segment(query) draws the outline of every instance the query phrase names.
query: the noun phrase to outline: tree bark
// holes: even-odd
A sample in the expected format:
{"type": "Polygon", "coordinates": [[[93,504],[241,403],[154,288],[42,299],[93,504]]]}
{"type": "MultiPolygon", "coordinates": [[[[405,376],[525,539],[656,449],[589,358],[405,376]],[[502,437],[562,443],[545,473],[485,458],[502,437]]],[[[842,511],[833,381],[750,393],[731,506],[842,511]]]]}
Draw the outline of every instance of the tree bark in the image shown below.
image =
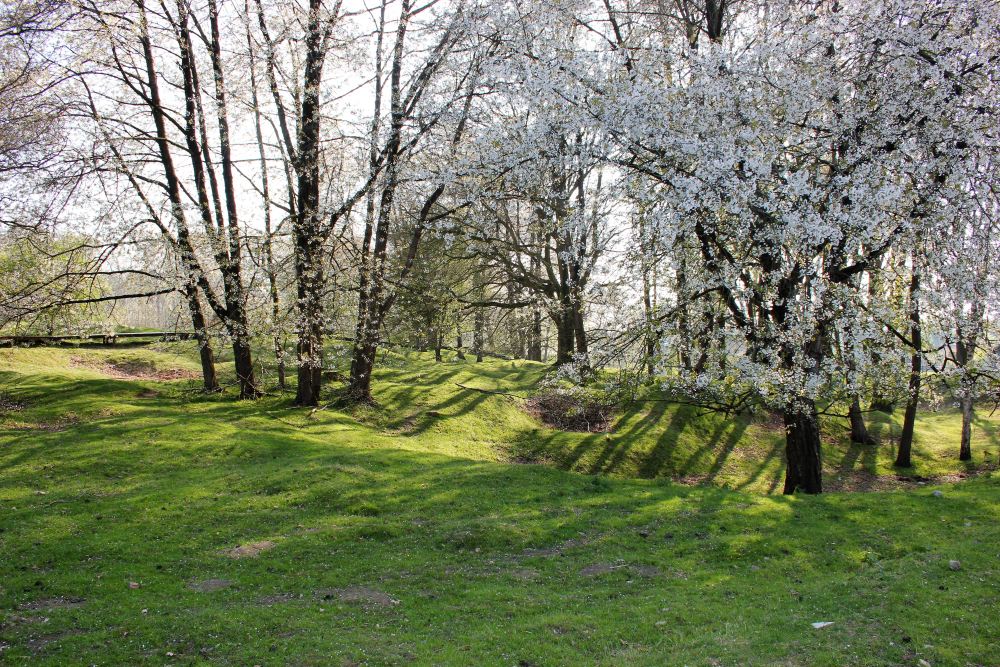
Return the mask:
{"type": "Polygon", "coordinates": [[[971,440],[971,426],[974,415],[974,404],[973,399],[970,393],[964,393],[960,400],[962,415],[962,422],[960,452],[959,459],[962,461],[972,461],[971,440]]]}
{"type": "Polygon", "coordinates": [[[192,284],[187,287],[185,291],[196,339],[198,344],[203,377],[203,387],[206,392],[216,392],[221,390],[218,382],[214,355],[203,312],[198,295],[196,286],[192,284]]]}
{"type": "MultiPolygon", "coordinates": [[[[272,332],[273,346],[277,368],[279,388],[286,388],[286,374],[284,348],[280,328],[280,303],[274,259],[270,188],[267,166],[267,160],[263,136],[259,100],[257,92],[257,81],[255,59],[251,55],[249,65],[251,100],[261,173],[261,191],[263,203],[264,229],[264,257],[271,304],[272,332]]],[[[247,46],[252,54],[254,46],[248,23],[247,32],[247,46]]],[[[249,7],[244,9],[249,16],[249,7]]]]}
{"type": "Polygon", "coordinates": [[[532,309],[531,331],[530,340],[528,347],[528,360],[542,362],[542,315],[539,307],[536,304],[532,309]]]}
{"type": "Polygon", "coordinates": [[[818,414],[814,401],[804,399],[798,406],[784,410],[784,420],[786,432],[786,474],[783,494],[793,494],[798,490],[811,494],[822,493],[822,483],[821,444],[818,414]]]}
{"type": "Polygon", "coordinates": [[[473,345],[476,356],[476,362],[483,362],[483,355],[485,320],[485,315],[482,308],[477,308],[475,312],[474,319],[473,345]]]}
{"type": "Polygon", "coordinates": [[[555,364],[560,365],[572,362],[575,348],[575,336],[576,326],[572,311],[568,304],[563,303],[563,308],[552,317],[557,330],[557,347],[555,364]]]}
{"type": "Polygon", "coordinates": [[[850,438],[853,443],[868,445],[876,444],[873,437],[870,434],[866,426],[858,396],[854,396],[849,409],[849,416],[851,432],[850,438]]]}
{"type": "Polygon", "coordinates": [[[914,266],[911,277],[909,292],[911,331],[911,343],[913,350],[911,357],[911,367],[908,388],[908,394],[905,412],[895,465],[899,467],[912,467],[911,457],[915,420],[918,406],[921,381],[922,358],[920,350],[922,346],[919,303],[920,275],[918,269],[914,266]]]}
{"type": "Polygon", "coordinates": [[[319,209],[320,87],[326,51],[326,35],[320,20],[322,0],[310,0],[306,40],[303,89],[295,164],[297,177],[298,213],[293,225],[298,305],[298,385],[295,404],[302,406],[316,406],[319,402],[322,378],[323,305],[322,294],[324,283],[322,259],[322,234],[319,209]]]}
{"type": "Polygon", "coordinates": [[[463,349],[463,337],[461,329],[461,323],[456,321],[456,355],[458,359],[463,360],[465,359],[465,355],[463,349]]]}

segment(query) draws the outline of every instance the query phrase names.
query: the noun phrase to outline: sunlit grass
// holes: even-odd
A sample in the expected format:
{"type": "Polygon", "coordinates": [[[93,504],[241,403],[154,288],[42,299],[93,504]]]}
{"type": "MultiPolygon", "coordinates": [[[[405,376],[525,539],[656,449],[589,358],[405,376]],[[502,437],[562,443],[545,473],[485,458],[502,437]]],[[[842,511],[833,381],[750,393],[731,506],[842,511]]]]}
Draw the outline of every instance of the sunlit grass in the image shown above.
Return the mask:
{"type": "MultiPolygon", "coordinates": [[[[429,357],[390,355],[375,384],[379,409],[338,410],[335,399],[318,411],[290,409],[290,397],[269,385],[269,396],[252,404],[198,393],[196,381],[123,380],[65,362],[71,357],[128,354],[163,368],[197,369],[188,347],[173,345],[150,350],[0,350],[0,391],[17,406],[0,415],[0,658],[3,664],[108,664],[338,665],[347,664],[560,665],[784,664],[793,665],[991,665],[1000,661],[995,639],[1000,628],[1000,487],[994,474],[957,484],[917,486],[898,491],[787,498],[761,495],[780,477],[780,437],[764,419],[733,421],[656,403],[629,407],[609,435],[555,433],[525,414],[519,398],[462,389],[455,383],[525,395],[541,377],[545,367],[524,362],[434,363],[429,357]],[[269,543],[257,556],[234,559],[225,553],[238,545],[269,543]],[[511,465],[529,455],[553,465],[511,465]],[[675,485],[670,476],[702,486],[675,485]]],[[[946,412],[921,417],[916,474],[928,476],[962,470],[950,455],[957,447],[955,414],[946,412]]],[[[893,478],[890,434],[879,447],[856,451],[843,441],[842,423],[826,423],[828,480],[845,465],[893,478]]],[[[975,442],[978,466],[997,431],[984,415],[975,442]]]]}

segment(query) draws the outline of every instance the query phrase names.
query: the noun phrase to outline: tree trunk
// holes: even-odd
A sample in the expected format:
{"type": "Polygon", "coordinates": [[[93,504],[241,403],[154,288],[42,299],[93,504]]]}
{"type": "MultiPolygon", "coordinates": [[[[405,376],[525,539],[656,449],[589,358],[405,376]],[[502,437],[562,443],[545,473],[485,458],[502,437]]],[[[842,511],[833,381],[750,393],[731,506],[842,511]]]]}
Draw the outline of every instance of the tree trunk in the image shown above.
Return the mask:
{"type": "Polygon", "coordinates": [[[204,391],[209,392],[215,392],[220,391],[215,364],[214,353],[208,333],[202,308],[198,296],[196,287],[190,285],[185,291],[196,339],[198,341],[203,378],[204,391]]]}
{"type": "Polygon", "coordinates": [[[485,327],[485,317],[482,307],[475,310],[474,321],[473,345],[476,356],[476,362],[483,362],[484,331],[485,327]]]}
{"type": "Polygon", "coordinates": [[[648,267],[644,266],[642,272],[643,307],[644,313],[645,331],[644,335],[645,341],[645,363],[647,375],[653,378],[655,371],[655,345],[653,327],[653,311],[648,267]]]}
{"type": "Polygon", "coordinates": [[[208,0],[212,37],[210,48],[215,83],[217,120],[219,132],[226,207],[225,223],[205,125],[205,116],[200,103],[201,89],[198,80],[198,72],[188,24],[188,10],[183,2],[178,3],[178,19],[177,36],[185,105],[185,142],[191,161],[198,206],[207,235],[213,242],[213,250],[222,278],[225,307],[219,314],[232,340],[240,399],[257,398],[261,394],[256,386],[244,299],[241,260],[241,242],[236,208],[226,104],[219,41],[217,10],[214,0],[208,0]],[[210,202],[206,182],[210,183],[214,208],[210,202]],[[199,126],[202,133],[200,146],[198,131],[199,126]],[[215,225],[212,219],[214,209],[215,225]]]}
{"type": "Polygon", "coordinates": [[[435,362],[442,362],[443,334],[438,333],[436,335],[434,347],[435,357],[435,362]]]}
{"type": "Polygon", "coordinates": [[[322,378],[323,291],[322,238],[319,205],[319,161],[321,116],[319,91],[327,46],[320,17],[322,4],[320,0],[310,0],[306,36],[303,87],[296,153],[294,163],[297,176],[298,214],[293,221],[293,232],[299,320],[298,325],[299,336],[297,345],[298,369],[298,385],[295,404],[301,406],[316,406],[319,402],[322,378]]]}
{"type": "Polygon", "coordinates": [[[853,400],[849,409],[849,416],[851,432],[850,440],[854,443],[868,445],[874,445],[875,441],[868,431],[866,426],[861,408],[860,401],[858,396],[854,396],[853,400]]]}
{"type": "Polygon", "coordinates": [[[580,355],[585,358],[588,353],[588,346],[586,332],[584,322],[583,306],[579,299],[574,300],[574,314],[573,318],[576,352],[580,355]]]}
{"type": "MultiPolygon", "coordinates": [[[[678,327],[680,334],[680,339],[678,343],[679,362],[682,370],[690,372],[693,367],[690,351],[690,344],[691,340],[688,307],[683,300],[678,306],[678,327]]],[[[686,256],[683,245],[685,236],[681,235],[677,241],[677,247],[680,248],[678,266],[676,274],[676,289],[679,296],[687,293],[688,286],[686,266],[686,256]]]]}
{"type": "Polygon", "coordinates": [[[296,347],[298,364],[296,397],[294,403],[299,406],[318,406],[321,391],[322,373],[321,353],[322,345],[321,331],[307,308],[302,314],[302,323],[296,347]]]}
{"type": "Polygon", "coordinates": [[[920,350],[922,345],[921,336],[919,301],[920,276],[915,266],[912,272],[909,293],[911,329],[911,341],[913,349],[911,356],[911,368],[908,386],[908,396],[895,466],[912,467],[911,455],[915,420],[918,406],[921,377],[922,359],[920,350]]]}
{"type": "Polygon", "coordinates": [[[804,400],[798,406],[784,411],[784,419],[786,434],[786,474],[783,494],[792,494],[799,490],[811,494],[822,493],[821,442],[818,415],[814,401],[804,400]]]}
{"type": "Polygon", "coordinates": [[[971,426],[974,413],[974,404],[971,392],[965,392],[960,400],[962,415],[962,422],[960,452],[959,459],[962,461],[972,461],[971,442],[971,426]]]}
{"type": "MultiPolygon", "coordinates": [[[[251,57],[247,60],[249,65],[251,101],[261,174],[261,191],[263,203],[264,231],[264,266],[267,276],[271,306],[272,330],[273,346],[277,368],[279,388],[284,389],[286,385],[284,350],[280,328],[280,304],[273,250],[273,233],[271,221],[271,206],[270,187],[267,166],[267,159],[262,130],[260,108],[257,90],[257,81],[255,63],[255,58],[251,57]]],[[[247,30],[247,41],[248,49],[253,50],[253,43],[248,23],[247,30]]]]}
{"type": "Polygon", "coordinates": [[[463,337],[460,322],[456,322],[456,355],[459,360],[465,360],[465,355],[463,349],[463,337]]]}
{"type": "Polygon", "coordinates": [[[527,358],[532,361],[542,362],[542,317],[540,309],[535,305],[532,310],[531,332],[527,358]]]}
{"type": "Polygon", "coordinates": [[[352,369],[350,391],[351,400],[360,403],[372,403],[374,399],[371,394],[371,380],[377,348],[376,344],[369,342],[355,347],[355,352],[352,359],[352,369]]]}
{"type": "Polygon", "coordinates": [[[234,366],[240,390],[240,398],[243,399],[260,397],[260,393],[256,385],[252,357],[252,350],[247,336],[241,336],[234,339],[232,345],[234,356],[234,366]]]}
{"type": "Polygon", "coordinates": [[[555,364],[559,365],[572,362],[575,350],[576,328],[576,320],[574,310],[567,294],[565,294],[561,300],[559,312],[553,315],[553,319],[557,332],[557,347],[555,364]]]}

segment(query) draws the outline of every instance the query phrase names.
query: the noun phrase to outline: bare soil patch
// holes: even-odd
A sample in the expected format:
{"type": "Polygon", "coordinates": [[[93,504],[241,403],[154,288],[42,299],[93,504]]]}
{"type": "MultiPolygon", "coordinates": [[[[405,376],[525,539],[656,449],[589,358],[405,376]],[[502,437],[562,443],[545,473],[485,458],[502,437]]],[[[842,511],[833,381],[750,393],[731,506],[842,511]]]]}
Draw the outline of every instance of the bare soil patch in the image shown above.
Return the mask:
{"type": "Polygon", "coordinates": [[[27,403],[22,401],[18,401],[6,394],[0,392],[0,413],[21,411],[27,407],[27,403]]]}
{"type": "Polygon", "coordinates": [[[574,548],[582,546],[590,542],[592,538],[585,537],[579,538],[572,538],[552,547],[540,548],[533,548],[525,549],[522,553],[522,557],[550,557],[562,555],[564,551],[574,548]]]}
{"type": "Polygon", "coordinates": [[[79,597],[70,597],[60,596],[40,599],[21,604],[18,608],[22,610],[29,610],[36,611],[81,607],[86,602],[85,598],[79,597]]]}
{"type": "Polygon", "coordinates": [[[539,578],[540,574],[539,571],[532,568],[514,568],[516,569],[510,570],[508,574],[516,579],[524,581],[532,581],[539,578]]]}
{"type": "Polygon", "coordinates": [[[230,587],[233,582],[225,579],[209,579],[205,580],[192,582],[187,585],[189,589],[199,592],[212,592],[224,589],[230,587]]]}
{"type": "Polygon", "coordinates": [[[917,488],[930,484],[954,483],[997,470],[997,465],[983,465],[974,470],[958,472],[927,477],[916,475],[897,474],[893,475],[879,475],[866,470],[853,470],[843,473],[825,473],[824,478],[824,490],[829,491],[852,492],[875,492],[917,488]]]}
{"type": "Polygon", "coordinates": [[[282,593],[259,597],[256,601],[258,605],[268,606],[290,602],[301,598],[301,596],[293,593],[282,593]]]}
{"type": "Polygon", "coordinates": [[[383,591],[365,586],[349,586],[349,587],[320,590],[316,592],[321,599],[328,600],[339,600],[345,602],[357,603],[385,607],[393,606],[399,604],[399,600],[392,597],[383,591]]]}
{"type": "Polygon", "coordinates": [[[31,423],[21,422],[8,423],[4,427],[17,431],[32,431],[55,432],[63,431],[77,425],[80,421],[79,417],[71,414],[59,418],[52,421],[31,423]]]}
{"type": "Polygon", "coordinates": [[[607,400],[589,395],[579,395],[574,393],[556,390],[542,390],[526,402],[526,410],[533,416],[548,426],[567,431],[590,432],[608,432],[614,417],[616,405],[607,400]]]}
{"type": "Polygon", "coordinates": [[[143,360],[110,360],[104,361],[75,356],[71,358],[71,365],[93,370],[117,379],[134,380],[153,380],[162,381],[195,378],[199,375],[195,371],[177,368],[160,368],[151,362],[143,360]]]}
{"type": "Polygon", "coordinates": [[[637,564],[631,564],[620,562],[613,563],[598,563],[586,566],[579,571],[579,575],[583,577],[594,577],[610,573],[619,570],[625,570],[632,575],[649,578],[662,576],[662,571],[656,566],[637,564]]]}
{"type": "Polygon", "coordinates": [[[599,563],[586,566],[579,571],[580,576],[587,577],[593,577],[609,573],[617,569],[620,569],[626,566],[621,564],[603,563],[599,563]]]}
{"type": "Polygon", "coordinates": [[[42,651],[50,644],[72,636],[83,634],[83,631],[79,629],[69,629],[58,632],[51,633],[32,638],[27,641],[27,646],[34,654],[42,651]]]}
{"type": "Polygon", "coordinates": [[[271,549],[276,545],[275,542],[268,540],[262,540],[241,545],[224,551],[224,554],[235,559],[257,557],[260,553],[271,549]]]}

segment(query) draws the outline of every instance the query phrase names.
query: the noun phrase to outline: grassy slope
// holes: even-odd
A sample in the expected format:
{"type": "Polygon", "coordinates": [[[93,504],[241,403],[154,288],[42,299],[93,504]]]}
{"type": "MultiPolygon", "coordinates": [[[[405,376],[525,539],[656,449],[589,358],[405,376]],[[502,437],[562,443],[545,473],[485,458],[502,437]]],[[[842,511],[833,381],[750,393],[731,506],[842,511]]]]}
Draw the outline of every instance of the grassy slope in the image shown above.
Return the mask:
{"type": "MultiPolygon", "coordinates": [[[[787,664],[791,665],[1000,664],[995,638],[1000,630],[1000,478],[987,476],[960,484],[902,492],[785,498],[649,480],[589,477],[551,467],[505,464],[510,455],[545,458],[574,469],[642,477],[675,474],[764,491],[780,476],[776,434],[765,425],[694,417],[662,404],[625,414],[612,435],[557,434],[541,428],[509,397],[458,389],[455,383],[523,394],[542,373],[537,365],[495,361],[481,366],[390,358],[377,383],[381,412],[291,411],[280,396],[248,405],[192,393],[193,383],[109,379],[98,363],[138,362],[197,370],[187,355],[144,351],[0,350],[0,389],[27,406],[0,417],[0,664],[523,664],[787,664]],[[255,558],[232,559],[223,550],[263,539],[275,545],[255,558]],[[213,578],[230,582],[223,590],[200,592],[189,586],[213,578]],[[69,366],[71,356],[84,356],[97,369],[69,366]],[[814,631],[812,621],[834,621],[834,625],[814,631]],[[949,558],[962,561],[958,572],[948,569],[949,558]]],[[[955,417],[945,414],[924,417],[918,457],[926,473],[950,471],[955,417]]],[[[883,471],[890,447],[852,449],[833,438],[826,457],[834,473],[843,463],[883,471]]],[[[996,422],[985,421],[976,446],[996,448],[996,422]]]]}

